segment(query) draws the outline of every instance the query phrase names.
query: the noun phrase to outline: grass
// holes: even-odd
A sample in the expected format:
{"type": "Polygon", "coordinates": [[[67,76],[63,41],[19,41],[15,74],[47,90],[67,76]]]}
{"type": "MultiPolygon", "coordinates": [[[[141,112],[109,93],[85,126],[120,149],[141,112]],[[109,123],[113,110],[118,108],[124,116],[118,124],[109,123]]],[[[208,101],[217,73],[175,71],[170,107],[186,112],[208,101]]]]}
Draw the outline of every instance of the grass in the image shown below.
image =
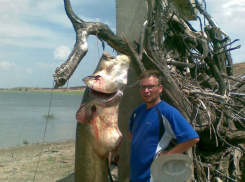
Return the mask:
{"type": "Polygon", "coordinates": [[[55,157],[48,157],[47,161],[53,163],[57,162],[56,161],[55,157]]]}
{"type": "Polygon", "coordinates": [[[27,140],[23,140],[23,143],[24,145],[28,145],[29,143],[27,140]]]}
{"type": "Polygon", "coordinates": [[[49,114],[45,114],[44,113],[43,118],[48,119],[54,119],[55,118],[54,114],[51,114],[47,115],[49,114]]]}
{"type": "Polygon", "coordinates": [[[72,165],[68,164],[64,164],[66,165],[62,165],[61,168],[63,168],[68,169],[72,167],[72,165]]]}

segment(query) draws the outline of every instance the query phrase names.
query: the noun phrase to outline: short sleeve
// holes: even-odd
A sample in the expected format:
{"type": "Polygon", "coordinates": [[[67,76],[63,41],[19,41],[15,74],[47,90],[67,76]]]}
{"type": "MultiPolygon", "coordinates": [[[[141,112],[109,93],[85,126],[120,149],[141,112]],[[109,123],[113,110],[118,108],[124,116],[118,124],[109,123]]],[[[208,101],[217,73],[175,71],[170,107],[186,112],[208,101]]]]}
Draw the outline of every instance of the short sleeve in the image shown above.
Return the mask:
{"type": "Polygon", "coordinates": [[[169,119],[171,127],[176,136],[177,139],[177,143],[181,143],[195,138],[199,138],[198,134],[197,133],[194,129],[180,113],[177,109],[173,108],[171,111],[169,119]]]}

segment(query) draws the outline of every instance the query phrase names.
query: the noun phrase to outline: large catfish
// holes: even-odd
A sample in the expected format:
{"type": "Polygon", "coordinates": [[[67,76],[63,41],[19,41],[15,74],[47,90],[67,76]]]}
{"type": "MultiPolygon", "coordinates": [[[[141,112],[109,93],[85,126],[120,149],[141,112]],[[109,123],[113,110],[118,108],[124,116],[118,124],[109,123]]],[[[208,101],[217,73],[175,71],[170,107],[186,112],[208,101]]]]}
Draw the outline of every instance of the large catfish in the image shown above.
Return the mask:
{"type": "Polygon", "coordinates": [[[76,117],[78,122],[77,132],[77,136],[83,138],[79,138],[80,142],[76,142],[76,147],[81,149],[76,151],[76,161],[82,161],[82,164],[75,164],[76,168],[75,181],[84,181],[102,182],[108,180],[108,162],[107,157],[110,152],[118,148],[122,140],[122,135],[118,128],[118,110],[120,101],[123,95],[123,91],[127,83],[127,76],[130,60],[128,56],[124,55],[119,55],[113,58],[109,53],[104,53],[99,62],[94,74],[83,79],[83,80],[87,86],[86,93],[84,94],[83,103],[77,112],[76,117]]]}

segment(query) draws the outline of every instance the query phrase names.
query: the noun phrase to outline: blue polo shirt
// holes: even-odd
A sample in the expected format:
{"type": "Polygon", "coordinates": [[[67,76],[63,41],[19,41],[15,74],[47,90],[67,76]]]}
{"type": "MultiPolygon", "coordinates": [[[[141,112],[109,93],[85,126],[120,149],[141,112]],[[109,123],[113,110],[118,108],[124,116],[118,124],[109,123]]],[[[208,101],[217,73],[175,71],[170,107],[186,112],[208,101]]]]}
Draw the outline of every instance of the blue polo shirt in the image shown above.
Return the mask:
{"type": "Polygon", "coordinates": [[[133,182],[150,182],[151,178],[150,173],[150,167],[153,161],[156,154],[168,147],[169,143],[172,139],[177,139],[177,143],[181,143],[189,140],[195,138],[200,138],[196,132],[193,128],[179,112],[179,111],[165,102],[161,101],[155,106],[149,109],[146,109],[146,104],[141,105],[135,109],[130,118],[129,130],[132,134],[131,148],[130,161],[130,180],[133,182]],[[158,108],[163,119],[163,124],[165,131],[160,141],[158,140],[159,134],[159,120],[158,115],[156,111],[156,107],[158,108]]]}

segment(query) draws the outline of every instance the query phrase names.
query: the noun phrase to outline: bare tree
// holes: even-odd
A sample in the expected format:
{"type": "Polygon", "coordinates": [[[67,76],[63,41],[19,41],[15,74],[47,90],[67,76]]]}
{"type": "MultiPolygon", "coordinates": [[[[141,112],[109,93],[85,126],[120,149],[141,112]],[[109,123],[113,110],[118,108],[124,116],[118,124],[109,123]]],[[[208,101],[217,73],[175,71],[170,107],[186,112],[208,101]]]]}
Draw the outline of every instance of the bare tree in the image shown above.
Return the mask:
{"type": "Polygon", "coordinates": [[[82,58],[86,55],[87,49],[87,35],[94,35],[98,37],[104,46],[105,42],[119,53],[123,53],[130,56],[136,71],[138,75],[144,70],[154,69],[159,70],[162,75],[163,79],[164,88],[162,96],[164,100],[178,109],[182,114],[192,125],[199,134],[201,139],[197,146],[193,149],[194,173],[196,181],[245,181],[245,171],[241,169],[244,165],[241,159],[244,153],[245,129],[245,113],[244,109],[245,103],[245,76],[233,77],[233,64],[231,55],[231,51],[240,47],[231,47],[237,40],[231,41],[229,36],[219,27],[216,24],[213,18],[197,0],[193,6],[203,15],[207,23],[204,27],[200,20],[201,31],[196,31],[182,16],[177,5],[166,2],[168,1],[157,0],[153,3],[148,0],[148,18],[142,27],[141,38],[138,42],[128,42],[126,37],[122,38],[114,34],[108,26],[102,23],[86,22],[75,15],[72,10],[69,0],[64,0],[67,14],[71,21],[76,32],[76,44],[72,52],[67,61],[58,68],[54,76],[56,81],[56,87],[63,86],[71,76],[82,58]]]}

